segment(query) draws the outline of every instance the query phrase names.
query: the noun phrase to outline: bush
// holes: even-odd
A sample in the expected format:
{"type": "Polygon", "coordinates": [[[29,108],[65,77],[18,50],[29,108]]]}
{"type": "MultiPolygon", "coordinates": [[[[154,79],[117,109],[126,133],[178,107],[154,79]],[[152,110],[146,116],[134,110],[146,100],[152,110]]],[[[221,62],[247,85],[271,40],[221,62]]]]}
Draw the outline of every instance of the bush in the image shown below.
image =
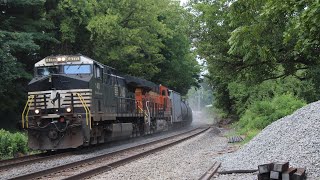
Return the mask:
{"type": "Polygon", "coordinates": [[[6,131],[2,129],[0,131],[0,158],[2,159],[15,156],[16,154],[21,153],[25,154],[28,152],[27,141],[27,136],[24,134],[19,132],[13,133],[8,132],[10,131],[6,131]]]}
{"type": "Polygon", "coordinates": [[[249,131],[254,130],[261,130],[273,122],[283,117],[292,113],[297,109],[300,108],[306,104],[306,102],[297,98],[291,94],[285,94],[281,95],[277,95],[271,99],[271,101],[264,100],[262,101],[257,101],[253,103],[248,108],[240,119],[237,125],[240,129],[239,133],[244,134],[249,131]]]}

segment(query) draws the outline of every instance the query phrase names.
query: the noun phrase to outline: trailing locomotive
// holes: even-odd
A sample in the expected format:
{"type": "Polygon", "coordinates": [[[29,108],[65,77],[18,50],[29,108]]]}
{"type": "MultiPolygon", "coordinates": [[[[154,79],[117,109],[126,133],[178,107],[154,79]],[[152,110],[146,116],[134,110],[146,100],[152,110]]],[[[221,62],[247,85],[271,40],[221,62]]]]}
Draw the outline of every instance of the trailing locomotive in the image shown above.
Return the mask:
{"type": "Polygon", "coordinates": [[[34,77],[28,85],[28,98],[22,116],[22,126],[28,130],[28,144],[31,149],[46,150],[74,148],[81,146],[87,146],[91,144],[103,143],[108,141],[137,136],[165,130],[177,125],[181,125],[190,124],[192,120],[192,112],[187,103],[181,100],[181,96],[175,92],[162,85],[158,85],[149,81],[130,76],[119,76],[113,68],[104,65],[83,55],[61,55],[47,57],[35,64],[34,77]]]}

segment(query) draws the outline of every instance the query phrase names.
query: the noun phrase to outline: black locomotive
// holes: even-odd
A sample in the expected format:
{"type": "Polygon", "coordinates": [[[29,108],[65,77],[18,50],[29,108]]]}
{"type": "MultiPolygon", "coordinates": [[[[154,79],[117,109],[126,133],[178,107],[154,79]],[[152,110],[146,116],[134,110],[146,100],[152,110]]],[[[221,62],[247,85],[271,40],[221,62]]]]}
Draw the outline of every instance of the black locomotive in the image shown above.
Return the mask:
{"type": "Polygon", "coordinates": [[[28,85],[28,99],[22,114],[22,126],[27,129],[29,138],[28,144],[31,149],[46,150],[74,148],[81,146],[85,146],[123,138],[138,136],[168,129],[176,125],[183,125],[192,123],[192,111],[186,102],[182,101],[180,95],[164,86],[156,84],[146,80],[130,76],[119,76],[114,69],[82,55],[61,55],[47,57],[35,64],[34,77],[28,85]]]}

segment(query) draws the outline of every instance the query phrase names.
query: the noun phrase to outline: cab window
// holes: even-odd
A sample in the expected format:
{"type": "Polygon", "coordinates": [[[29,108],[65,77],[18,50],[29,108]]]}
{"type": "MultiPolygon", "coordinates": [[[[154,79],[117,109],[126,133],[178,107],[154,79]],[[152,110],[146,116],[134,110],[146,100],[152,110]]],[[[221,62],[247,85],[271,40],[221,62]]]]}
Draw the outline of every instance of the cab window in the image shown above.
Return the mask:
{"type": "Polygon", "coordinates": [[[95,76],[96,74],[96,78],[101,79],[102,75],[101,76],[102,72],[102,69],[99,67],[94,68],[96,69],[95,76]]]}
{"type": "Polygon", "coordinates": [[[166,96],[166,91],[164,90],[162,90],[162,96],[166,96]]]}
{"type": "Polygon", "coordinates": [[[59,66],[49,66],[47,67],[41,67],[37,68],[37,75],[44,76],[50,75],[53,74],[59,74],[60,70],[59,71],[59,66]]]}
{"type": "Polygon", "coordinates": [[[82,64],[78,65],[65,65],[64,68],[64,73],[67,74],[90,74],[91,72],[91,66],[89,65],[85,65],[82,64]]]}

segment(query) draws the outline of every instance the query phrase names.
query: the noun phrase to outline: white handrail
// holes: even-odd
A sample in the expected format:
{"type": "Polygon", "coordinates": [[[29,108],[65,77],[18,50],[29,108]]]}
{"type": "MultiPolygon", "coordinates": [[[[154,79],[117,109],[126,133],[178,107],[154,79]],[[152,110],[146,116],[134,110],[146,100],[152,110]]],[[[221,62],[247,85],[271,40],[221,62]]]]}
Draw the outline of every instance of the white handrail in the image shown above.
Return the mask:
{"type": "Polygon", "coordinates": [[[146,106],[148,113],[148,120],[149,128],[151,123],[150,121],[151,121],[150,117],[150,113],[148,104],[151,102],[147,101],[146,102],[146,106]]]}

